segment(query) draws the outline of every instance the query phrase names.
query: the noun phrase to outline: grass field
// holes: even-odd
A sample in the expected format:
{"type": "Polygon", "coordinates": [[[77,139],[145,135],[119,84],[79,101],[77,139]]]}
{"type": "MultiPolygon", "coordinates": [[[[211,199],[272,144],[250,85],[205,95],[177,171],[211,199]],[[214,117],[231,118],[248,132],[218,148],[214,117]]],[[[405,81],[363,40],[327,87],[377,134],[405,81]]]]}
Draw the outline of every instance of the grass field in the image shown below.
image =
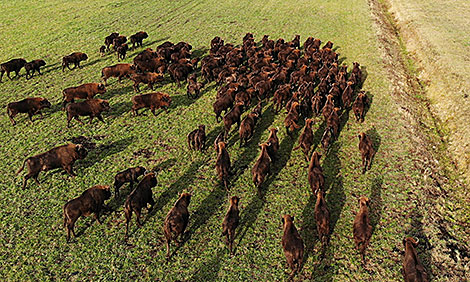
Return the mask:
{"type": "MultiPolygon", "coordinates": [[[[31,79],[5,80],[0,85],[0,106],[31,96],[47,97],[53,105],[41,120],[37,116],[33,126],[24,116],[17,116],[17,126],[12,127],[6,115],[1,115],[0,154],[3,163],[0,176],[0,276],[5,281],[89,280],[200,281],[281,281],[288,277],[281,245],[282,228],[280,217],[287,213],[293,215],[306,246],[306,263],[296,280],[333,281],[401,281],[402,237],[409,235],[420,238],[419,254],[427,271],[435,281],[460,281],[468,267],[468,226],[460,220],[468,218],[468,207],[455,204],[452,191],[456,181],[447,181],[440,189],[449,192],[436,195],[431,193],[439,185],[421,165],[423,156],[418,150],[408,122],[392,94],[385,64],[382,59],[375,25],[367,1],[275,1],[214,0],[148,1],[83,1],[78,5],[70,1],[47,0],[33,4],[29,1],[1,1],[0,30],[0,62],[21,56],[29,60],[41,58],[47,61],[43,76],[31,79]],[[290,40],[299,33],[302,42],[309,36],[333,41],[347,64],[356,61],[366,67],[367,77],[364,88],[373,101],[364,123],[356,123],[353,114],[344,117],[345,125],[329,153],[321,159],[326,178],[327,200],[331,215],[331,238],[325,259],[321,261],[313,211],[315,201],[307,181],[307,165],[301,151],[292,151],[298,142],[280,130],[280,155],[267,182],[264,201],[258,198],[251,180],[251,168],[258,154],[258,144],[267,139],[268,127],[282,127],[286,112],[275,115],[271,104],[267,104],[249,147],[238,149],[238,137],[233,132],[229,141],[229,151],[236,174],[231,180],[231,194],[240,196],[241,222],[235,242],[235,256],[230,256],[221,236],[221,223],[227,208],[227,198],[215,175],[215,153],[211,147],[205,154],[187,151],[186,135],[200,124],[205,124],[210,145],[222,127],[214,122],[212,106],[216,93],[214,84],[208,85],[198,100],[186,98],[185,89],[168,82],[158,90],[171,94],[173,102],[168,114],[133,117],[130,110],[133,93],[131,83],[127,80],[121,85],[113,80],[103,97],[110,100],[111,110],[105,117],[106,124],[96,122],[82,126],[76,123],[68,130],[65,115],[61,109],[62,89],[83,83],[100,81],[101,68],[117,62],[115,54],[101,58],[97,52],[107,34],[116,31],[127,36],[144,29],[149,35],[143,47],[155,47],[167,40],[174,42],[185,41],[192,45],[194,55],[206,54],[212,37],[219,36],[227,42],[239,44],[245,32],[252,32],[258,42],[265,33],[275,39],[282,37],[290,40]],[[144,226],[138,230],[133,220],[129,242],[124,241],[123,199],[111,199],[108,204],[119,212],[102,215],[102,226],[90,218],[80,218],[75,227],[79,236],[72,243],[66,244],[62,213],[63,205],[89,187],[99,184],[112,185],[115,173],[135,165],[158,170],[158,185],[153,190],[156,207],[150,215],[144,214],[144,226]],[[86,136],[97,145],[84,160],[76,162],[77,177],[71,178],[60,170],[40,174],[41,187],[31,181],[25,191],[20,188],[22,178],[14,174],[25,158],[62,144],[77,136],[86,136]],[[192,193],[188,239],[166,265],[162,225],[166,214],[183,191],[192,193]],[[368,270],[363,269],[352,238],[353,211],[357,210],[357,198],[363,194],[371,199],[373,237],[367,253],[368,270]],[[362,175],[357,135],[363,131],[372,135],[378,151],[370,171],[362,175]],[[60,67],[61,57],[75,51],[85,52],[90,56],[83,68],[62,73],[60,67]],[[458,249],[458,254],[447,242],[449,237],[458,249]]],[[[324,128],[318,121],[314,128],[317,144],[324,128]]],[[[131,62],[139,50],[131,52],[126,61],[131,62]]]]}

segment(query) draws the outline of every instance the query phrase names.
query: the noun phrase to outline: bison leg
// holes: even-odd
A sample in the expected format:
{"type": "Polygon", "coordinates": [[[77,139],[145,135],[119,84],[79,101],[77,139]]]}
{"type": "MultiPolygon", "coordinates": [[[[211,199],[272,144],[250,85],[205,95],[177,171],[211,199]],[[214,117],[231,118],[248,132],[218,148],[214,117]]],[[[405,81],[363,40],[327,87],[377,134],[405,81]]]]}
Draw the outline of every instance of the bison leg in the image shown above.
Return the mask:
{"type": "Polygon", "coordinates": [[[99,211],[98,211],[96,212],[95,212],[94,216],[97,222],[100,224],[102,223],[100,220],[99,215],[99,211]]]}
{"type": "Polygon", "coordinates": [[[16,115],[17,114],[10,109],[8,109],[8,116],[12,124],[12,125],[16,125],[16,121],[13,119],[16,115]]]}
{"type": "Polygon", "coordinates": [[[3,76],[5,72],[4,70],[1,70],[0,75],[0,83],[2,80],[3,76]]]}
{"type": "Polygon", "coordinates": [[[11,80],[13,79],[10,77],[10,73],[11,72],[7,71],[7,77],[11,80]]]}
{"type": "Polygon", "coordinates": [[[32,177],[38,186],[40,186],[40,181],[39,183],[38,177],[39,173],[36,174],[32,176],[32,177]]]}
{"type": "Polygon", "coordinates": [[[24,178],[23,185],[22,189],[23,188],[24,191],[25,189],[27,184],[27,180],[32,177],[28,174],[28,176],[27,174],[24,178]]]}
{"type": "Polygon", "coordinates": [[[155,116],[157,116],[155,110],[155,108],[153,107],[149,110],[151,110],[151,113],[155,116]]]}
{"type": "Polygon", "coordinates": [[[28,114],[28,116],[31,122],[33,122],[33,119],[32,118],[34,114],[33,112],[29,111],[28,114]]]}
{"type": "Polygon", "coordinates": [[[131,220],[132,214],[132,209],[127,207],[124,210],[126,221],[126,231],[125,235],[127,239],[128,234],[129,224],[131,220]]]}
{"type": "Polygon", "coordinates": [[[77,62],[78,69],[79,67],[81,70],[82,66],[80,66],[80,62],[77,62]]]}
{"type": "Polygon", "coordinates": [[[167,254],[166,256],[167,260],[170,258],[170,238],[167,238],[166,242],[167,254]]]}
{"type": "Polygon", "coordinates": [[[137,216],[136,220],[139,227],[142,227],[142,224],[140,220],[141,212],[139,209],[135,209],[134,211],[136,214],[136,218],[137,216]]]}
{"type": "Polygon", "coordinates": [[[84,122],[78,117],[80,116],[75,116],[74,118],[83,125],[84,125],[84,122]]]}
{"type": "Polygon", "coordinates": [[[73,166],[70,164],[63,166],[63,168],[69,175],[73,177],[77,176],[73,171],[73,166]]]}

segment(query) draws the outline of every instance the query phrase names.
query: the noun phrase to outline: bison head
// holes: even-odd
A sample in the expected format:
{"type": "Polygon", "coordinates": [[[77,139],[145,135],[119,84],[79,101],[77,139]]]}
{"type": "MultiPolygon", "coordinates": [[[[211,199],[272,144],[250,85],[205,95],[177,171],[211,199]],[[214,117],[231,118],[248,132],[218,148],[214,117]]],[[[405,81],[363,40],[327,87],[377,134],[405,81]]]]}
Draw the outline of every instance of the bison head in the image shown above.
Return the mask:
{"type": "Polygon", "coordinates": [[[97,89],[98,87],[98,93],[100,94],[104,94],[106,91],[105,85],[101,83],[99,83],[97,89]]]}
{"type": "Polygon", "coordinates": [[[78,156],[78,159],[83,159],[87,156],[88,152],[83,146],[84,145],[78,144],[77,144],[75,148],[75,150],[78,156]]]}
{"type": "Polygon", "coordinates": [[[409,242],[410,242],[413,247],[417,247],[419,242],[419,239],[415,239],[412,237],[405,237],[403,240],[403,244],[406,248],[406,243],[409,242]]]}
{"type": "Polygon", "coordinates": [[[148,34],[145,32],[140,33],[142,34],[142,37],[143,39],[148,38],[148,34]]]}
{"type": "Polygon", "coordinates": [[[180,196],[180,200],[184,203],[186,207],[190,204],[191,196],[191,194],[187,193],[182,193],[180,196]]]}
{"type": "Polygon", "coordinates": [[[146,169],[144,167],[140,166],[139,166],[135,168],[136,173],[138,176],[143,175],[146,173],[146,169]]]}
{"type": "Polygon", "coordinates": [[[87,60],[88,58],[88,57],[85,53],[81,53],[79,57],[80,60],[87,60]]]}
{"type": "Polygon", "coordinates": [[[46,64],[47,63],[43,60],[38,60],[37,63],[37,65],[41,67],[41,66],[45,66],[46,64]]]}
{"type": "Polygon", "coordinates": [[[100,102],[100,106],[103,111],[109,111],[110,109],[109,101],[105,100],[101,100],[100,102]]]}
{"type": "Polygon", "coordinates": [[[45,98],[40,102],[40,106],[43,108],[50,108],[52,106],[50,102],[46,99],[45,98]]]}

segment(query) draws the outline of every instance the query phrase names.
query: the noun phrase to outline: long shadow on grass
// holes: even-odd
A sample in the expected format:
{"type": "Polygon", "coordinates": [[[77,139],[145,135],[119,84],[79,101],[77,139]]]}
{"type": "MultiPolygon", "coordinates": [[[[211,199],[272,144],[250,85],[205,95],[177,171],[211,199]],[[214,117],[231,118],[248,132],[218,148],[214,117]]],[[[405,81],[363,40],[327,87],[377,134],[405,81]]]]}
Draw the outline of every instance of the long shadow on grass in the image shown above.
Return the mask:
{"type": "Polygon", "coordinates": [[[122,151],[133,143],[133,137],[128,137],[107,144],[103,144],[99,145],[94,149],[88,152],[87,157],[82,161],[80,161],[81,166],[77,166],[81,169],[87,168],[92,166],[97,163],[106,158],[122,151]]]}
{"type": "MultiPolygon", "coordinates": [[[[110,89],[108,86],[106,93],[99,96],[101,97],[98,98],[105,99],[111,99],[111,98],[126,94],[129,94],[133,92],[133,88],[132,85],[128,85],[117,89],[110,89]]],[[[118,85],[121,85],[117,82],[114,82],[118,85]]]]}
{"type": "Polygon", "coordinates": [[[199,266],[198,269],[188,281],[218,281],[218,273],[224,261],[224,253],[227,252],[227,248],[222,248],[217,251],[217,253],[212,255],[209,261],[199,266]]]}
{"type": "Polygon", "coordinates": [[[410,236],[414,238],[419,239],[419,243],[417,248],[416,248],[418,256],[422,263],[430,281],[434,280],[433,279],[430,265],[432,261],[431,252],[432,247],[428,237],[425,233],[423,229],[423,216],[418,207],[415,207],[408,216],[412,218],[411,226],[406,232],[404,236],[410,236]]]}
{"type": "MultiPolygon", "coordinates": [[[[381,143],[381,138],[377,131],[375,127],[372,128],[366,131],[366,135],[367,135],[371,138],[372,142],[372,146],[376,153],[377,153],[380,147],[381,143]]],[[[374,157],[371,161],[373,165],[375,157],[375,155],[374,157]]]]}
{"type": "Polygon", "coordinates": [[[373,181],[371,189],[370,202],[371,200],[370,208],[371,214],[370,221],[372,228],[372,233],[373,235],[375,231],[377,226],[380,221],[382,214],[383,205],[382,194],[381,195],[382,191],[383,177],[382,176],[378,176],[373,179],[373,181]]]}
{"type": "Polygon", "coordinates": [[[45,65],[44,71],[40,72],[43,74],[46,74],[53,71],[61,69],[61,62],[57,62],[51,65],[47,64],[47,61],[46,63],[46,67],[45,65]]]}

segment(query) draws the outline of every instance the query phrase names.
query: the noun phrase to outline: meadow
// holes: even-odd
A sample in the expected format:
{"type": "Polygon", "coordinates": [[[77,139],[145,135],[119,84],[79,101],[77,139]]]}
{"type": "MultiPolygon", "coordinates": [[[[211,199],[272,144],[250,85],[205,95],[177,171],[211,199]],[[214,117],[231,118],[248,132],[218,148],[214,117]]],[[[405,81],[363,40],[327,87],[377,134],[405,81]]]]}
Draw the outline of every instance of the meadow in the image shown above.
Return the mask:
{"type": "MultiPolygon", "coordinates": [[[[2,160],[0,171],[0,276],[5,281],[85,281],[104,280],[127,281],[283,281],[289,277],[281,244],[283,214],[292,214],[306,246],[305,266],[295,280],[328,281],[401,281],[402,241],[406,235],[420,238],[419,256],[434,281],[463,281],[470,257],[468,251],[468,210],[461,197],[462,186],[445,161],[429,164],[422,152],[429,144],[418,144],[402,104],[404,99],[395,97],[377,34],[377,27],[367,1],[246,0],[114,1],[71,1],[45,0],[34,4],[29,1],[2,1],[0,20],[0,62],[21,56],[27,60],[44,59],[47,64],[42,75],[29,79],[4,80],[0,85],[0,106],[32,96],[47,97],[53,106],[31,124],[24,115],[17,116],[17,126],[11,126],[6,114],[0,115],[0,156],[2,160]],[[75,123],[67,129],[65,113],[61,109],[62,89],[88,82],[100,82],[101,68],[118,63],[115,54],[100,57],[98,50],[107,35],[115,31],[128,36],[142,29],[148,34],[143,46],[153,48],[166,41],[185,41],[193,46],[193,57],[206,55],[213,36],[219,36],[227,42],[240,44],[245,33],[252,32],[257,42],[267,33],[272,39],[283,38],[290,40],[299,33],[302,44],[308,36],[332,41],[345,64],[360,63],[367,75],[363,88],[373,102],[363,123],[356,122],[352,112],[344,116],[341,134],[321,161],[326,179],[326,196],[331,216],[331,236],[325,258],[320,259],[320,248],[313,214],[315,199],[307,182],[307,164],[300,149],[293,152],[300,131],[292,138],[286,135],[283,125],[285,111],[275,115],[271,102],[264,106],[262,117],[248,146],[238,149],[238,135],[232,130],[228,148],[236,174],[231,179],[231,194],[240,197],[241,221],[235,242],[235,255],[231,257],[221,235],[221,224],[228,205],[227,194],[216,177],[214,166],[216,154],[211,145],[223,126],[215,122],[212,106],[216,93],[215,83],[207,85],[198,99],[188,99],[185,87],[179,88],[167,78],[158,89],[171,95],[173,102],[168,114],[131,116],[132,83],[127,79],[121,84],[110,78],[106,93],[98,98],[110,99],[111,111],[104,115],[106,125],[95,120],[92,125],[75,123]],[[108,205],[117,211],[103,214],[101,226],[91,218],[80,218],[76,226],[77,238],[66,244],[62,210],[63,205],[93,185],[112,185],[116,173],[137,164],[158,172],[158,186],[152,189],[156,205],[150,214],[144,213],[144,226],[138,229],[133,220],[128,241],[124,240],[125,223],[122,208],[125,198],[109,200],[108,205]],[[91,149],[87,157],[74,165],[78,177],[72,178],[60,170],[40,174],[41,187],[30,181],[26,189],[21,189],[22,177],[15,174],[25,158],[43,152],[81,136],[87,138],[91,149]],[[167,264],[162,221],[182,191],[192,193],[187,239],[167,264]],[[250,172],[259,152],[258,143],[266,141],[270,127],[279,127],[280,152],[264,188],[264,198],[260,199],[252,182],[250,172]],[[373,235],[367,253],[367,269],[363,268],[352,238],[352,225],[359,197],[364,195],[371,199],[373,235]],[[357,134],[364,131],[372,136],[377,152],[370,171],[362,173],[357,134]],[[205,124],[209,147],[205,154],[187,150],[186,135],[200,124],[205,124]],[[81,69],[61,71],[61,57],[76,51],[86,52],[89,57],[81,69]],[[432,166],[444,171],[446,182],[436,180],[428,169],[432,166]]],[[[317,145],[325,126],[318,118],[314,128],[317,145]]],[[[129,62],[143,49],[131,50],[125,61],[129,62]]],[[[435,131],[426,129],[425,133],[436,139],[435,131]]],[[[120,193],[130,193],[126,185],[120,193]]],[[[144,85],[141,93],[151,92],[144,85]]]]}

